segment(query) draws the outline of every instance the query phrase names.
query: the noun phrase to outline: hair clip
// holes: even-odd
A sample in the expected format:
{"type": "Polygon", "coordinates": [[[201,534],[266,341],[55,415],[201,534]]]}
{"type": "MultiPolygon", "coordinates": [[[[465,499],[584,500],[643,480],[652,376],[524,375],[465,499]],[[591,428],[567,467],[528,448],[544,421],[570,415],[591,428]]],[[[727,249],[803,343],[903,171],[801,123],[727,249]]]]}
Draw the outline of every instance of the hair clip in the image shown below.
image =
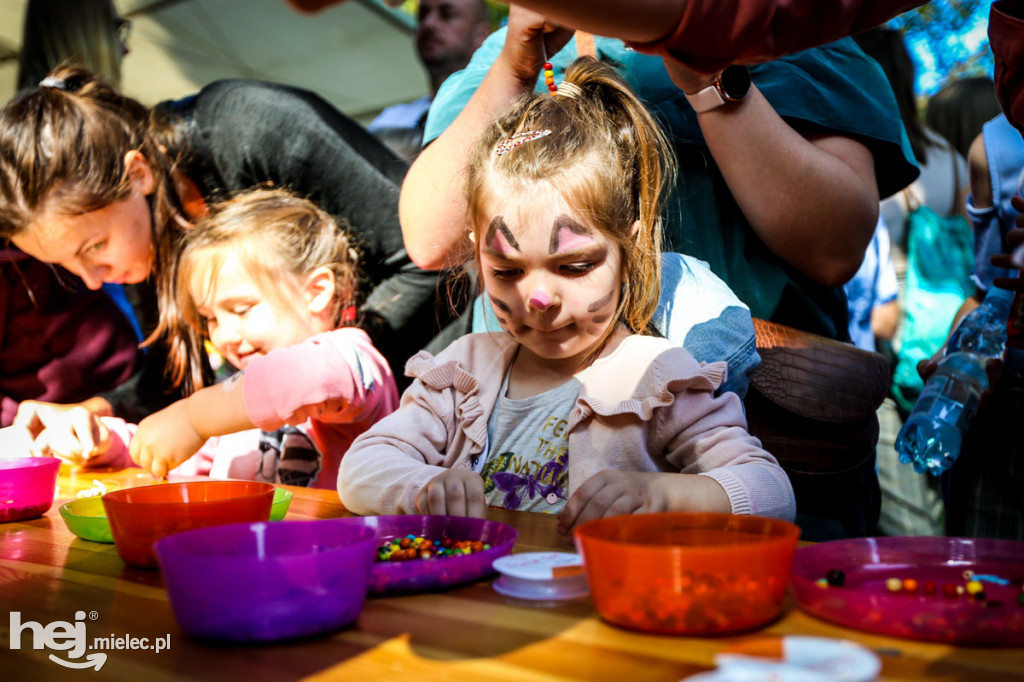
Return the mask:
{"type": "Polygon", "coordinates": [[[67,82],[63,79],[51,76],[47,76],[39,82],[38,86],[41,88],[45,87],[58,89],[63,91],[67,91],[67,82]]]}
{"type": "Polygon", "coordinates": [[[495,148],[495,153],[498,157],[507,153],[525,142],[535,140],[550,135],[552,131],[549,128],[544,130],[524,131],[513,135],[500,142],[495,148]]]}

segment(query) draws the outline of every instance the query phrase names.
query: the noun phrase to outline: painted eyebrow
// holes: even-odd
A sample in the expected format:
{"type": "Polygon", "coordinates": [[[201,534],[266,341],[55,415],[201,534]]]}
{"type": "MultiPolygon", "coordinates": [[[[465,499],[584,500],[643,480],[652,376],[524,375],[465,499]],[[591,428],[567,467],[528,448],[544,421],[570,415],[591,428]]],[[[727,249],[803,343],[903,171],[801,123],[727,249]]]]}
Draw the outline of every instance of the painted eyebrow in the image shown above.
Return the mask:
{"type": "Polygon", "coordinates": [[[504,220],[503,216],[497,215],[491,222],[485,237],[485,245],[492,250],[498,251],[491,246],[497,232],[500,232],[505,238],[510,246],[517,251],[521,250],[516,240],[504,220]]]}
{"type": "Polygon", "coordinates": [[[553,254],[557,253],[559,249],[560,233],[562,229],[566,229],[575,234],[590,237],[592,232],[586,227],[578,223],[565,213],[556,218],[552,228],[551,237],[549,244],[549,254],[553,254]]]}

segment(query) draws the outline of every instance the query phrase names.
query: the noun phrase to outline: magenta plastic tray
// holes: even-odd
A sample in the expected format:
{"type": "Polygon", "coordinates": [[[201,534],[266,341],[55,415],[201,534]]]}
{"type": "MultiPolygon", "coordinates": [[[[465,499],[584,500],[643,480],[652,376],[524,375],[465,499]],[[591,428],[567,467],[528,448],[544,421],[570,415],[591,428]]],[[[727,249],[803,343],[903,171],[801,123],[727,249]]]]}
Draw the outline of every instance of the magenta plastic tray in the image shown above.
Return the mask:
{"type": "Polygon", "coordinates": [[[442,539],[481,541],[491,545],[490,549],[468,555],[426,560],[419,559],[403,562],[375,562],[371,571],[369,590],[372,595],[419,592],[444,589],[460,584],[478,580],[492,573],[493,560],[510,553],[517,539],[517,531],[507,524],[476,518],[451,516],[407,515],[403,516],[371,516],[346,519],[349,523],[366,526],[376,530],[378,547],[388,541],[409,535],[422,536],[432,540],[442,539]]]}
{"type": "Polygon", "coordinates": [[[1024,604],[1020,602],[1024,577],[1024,543],[986,539],[935,537],[889,537],[852,539],[828,542],[797,549],[790,583],[797,605],[815,616],[847,627],[898,637],[963,645],[1024,646],[1024,604]],[[944,596],[945,585],[966,586],[965,571],[1006,580],[1006,585],[983,579],[984,601],[966,595],[944,596]],[[889,578],[914,579],[919,585],[915,592],[890,592],[885,585],[889,578]],[[845,585],[824,587],[816,583],[832,570],[844,571],[845,585]],[[924,586],[929,581],[935,585],[934,594],[927,593],[924,586]]]}

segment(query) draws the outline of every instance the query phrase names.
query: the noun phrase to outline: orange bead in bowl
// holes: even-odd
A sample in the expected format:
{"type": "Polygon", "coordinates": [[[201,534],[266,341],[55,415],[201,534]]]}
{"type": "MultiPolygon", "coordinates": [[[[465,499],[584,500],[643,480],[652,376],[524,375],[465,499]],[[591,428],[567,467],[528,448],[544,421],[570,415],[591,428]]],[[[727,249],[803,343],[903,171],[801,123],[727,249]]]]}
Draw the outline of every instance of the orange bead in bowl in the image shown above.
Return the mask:
{"type": "Polygon", "coordinates": [[[770,518],[727,514],[693,513],[662,513],[612,517],[586,522],[577,528],[574,535],[583,558],[591,593],[597,612],[609,622],[622,627],[661,634],[718,635],[748,630],[762,626],[780,616],[800,531],[795,524],[770,518]]]}
{"type": "Polygon", "coordinates": [[[119,490],[105,494],[102,498],[118,553],[124,563],[141,568],[156,568],[157,563],[152,544],[163,537],[186,530],[232,523],[267,521],[270,515],[275,489],[272,484],[256,481],[210,480],[160,484],[119,490]]]}

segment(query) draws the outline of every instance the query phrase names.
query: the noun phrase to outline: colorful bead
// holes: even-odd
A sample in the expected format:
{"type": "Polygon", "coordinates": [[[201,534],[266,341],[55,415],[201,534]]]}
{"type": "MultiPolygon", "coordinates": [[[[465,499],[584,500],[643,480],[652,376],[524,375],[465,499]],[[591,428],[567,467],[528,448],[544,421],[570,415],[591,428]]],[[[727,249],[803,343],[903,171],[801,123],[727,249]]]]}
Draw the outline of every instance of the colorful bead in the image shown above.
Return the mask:
{"type": "Polygon", "coordinates": [[[926,594],[932,595],[936,593],[936,586],[934,582],[930,580],[926,580],[924,584],[924,590],[926,594]]]}
{"type": "Polygon", "coordinates": [[[840,587],[845,584],[845,575],[843,571],[836,569],[832,569],[826,575],[827,584],[831,586],[840,587]]]}
{"type": "Polygon", "coordinates": [[[903,590],[912,593],[917,591],[919,585],[917,580],[912,578],[907,578],[902,581],[902,586],[903,590]]]}
{"type": "MultiPolygon", "coordinates": [[[[818,578],[815,582],[818,587],[823,588],[829,588],[829,583],[826,578],[818,578]]],[[[1024,596],[1024,593],[1021,594],[1024,596]]]]}
{"type": "Polygon", "coordinates": [[[953,598],[957,596],[957,586],[951,583],[947,583],[943,585],[943,595],[948,598],[953,598]]]}
{"type": "Polygon", "coordinates": [[[984,587],[981,582],[976,580],[972,580],[966,584],[966,591],[972,595],[976,595],[980,592],[984,592],[984,587]]]}
{"type": "Polygon", "coordinates": [[[431,540],[427,538],[412,535],[408,535],[402,538],[397,538],[386,543],[377,549],[377,561],[405,561],[419,559],[427,560],[446,557],[466,555],[476,552],[490,549],[490,545],[481,541],[475,541],[463,540],[457,541],[447,538],[440,540],[431,540]]]}
{"type": "Polygon", "coordinates": [[[887,590],[891,592],[897,592],[901,591],[902,587],[902,581],[898,578],[893,577],[886,580],[885,585],[887,590]]]}

